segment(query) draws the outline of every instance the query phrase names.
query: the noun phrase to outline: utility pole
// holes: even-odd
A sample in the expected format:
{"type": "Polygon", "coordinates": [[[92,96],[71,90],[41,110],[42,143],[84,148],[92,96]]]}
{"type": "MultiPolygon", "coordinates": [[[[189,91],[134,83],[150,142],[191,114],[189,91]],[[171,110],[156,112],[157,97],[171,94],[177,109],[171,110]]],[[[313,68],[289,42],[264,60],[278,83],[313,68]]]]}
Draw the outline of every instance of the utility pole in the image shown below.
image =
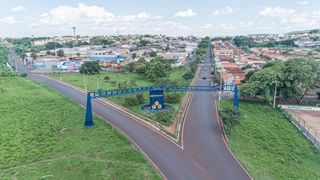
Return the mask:
{"type": "Polygon", "coordinates": [[[84,85],[85,91],[87,94],[87,89],[86,78],[85,73],[86,75],[86,70],[87,70],[85,66],[84,65],[85,70],[84,68],[84,85]]]}
{"type": "Polygon", "coordinates": [[[275,108],[276,104],[276,99],[277,89],[277,85],[279,84],[275,83],[274,97],[273,102],[273,108],[275,108]]]}
{"type": "Polygon", "coordinates": [[[72,27],[73,31],[74,39],[74,51],[76,51],[76,27],[72,27]]]}

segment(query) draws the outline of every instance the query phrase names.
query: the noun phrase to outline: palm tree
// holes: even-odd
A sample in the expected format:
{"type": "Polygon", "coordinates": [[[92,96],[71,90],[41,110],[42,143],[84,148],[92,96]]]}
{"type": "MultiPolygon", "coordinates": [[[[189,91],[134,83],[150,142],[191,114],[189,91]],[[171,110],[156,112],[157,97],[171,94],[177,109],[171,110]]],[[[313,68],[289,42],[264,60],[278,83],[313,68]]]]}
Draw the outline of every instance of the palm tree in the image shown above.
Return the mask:
{"type": "Polygon", "coordinates": [[[38,55],[34,52],[32,52],[30,56],[31,56],[32,60],[36,60],[37,56],[38,55]]]}
{"type": "Polygon", "coordinates": [[[20,55],[20,57],[23,61],[27,56],[26,53],[22,52],[20,55]]]}

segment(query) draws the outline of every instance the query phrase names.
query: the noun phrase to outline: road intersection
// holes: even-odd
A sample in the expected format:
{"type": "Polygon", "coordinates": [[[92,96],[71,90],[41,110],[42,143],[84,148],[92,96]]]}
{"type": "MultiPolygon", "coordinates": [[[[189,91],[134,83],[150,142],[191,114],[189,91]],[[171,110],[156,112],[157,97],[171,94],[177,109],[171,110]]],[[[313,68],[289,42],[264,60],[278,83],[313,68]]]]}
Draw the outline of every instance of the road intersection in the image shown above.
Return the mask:
{"type": "MultiPolygon", "coordinates": [[[[92,103],[94,113],[101,117],[125,135],[139,148],[154,165],[165,179],[235,179],[239,180],[251,178],[233,155],[226,142],[219,122],[215,95],[211,92],[203,92],[201,93],[194,93],[187,110],[185,120],[182,131],[181,140],[177,143],[166,137],[160,132],[150,127],[138,120],[134,117],[120,110],[112,105],[100,100],[93,100],[92,103]]],[[[69,86],[68,85],[38,74],[29,73],[30,78],[46,85],[83,106],[86,104],[86,94],[82,91],[69,86]]],[[[209,77],[211,72],[204,69],[210,69],[211,62],[210,55],[211,51],[208,51],[204,62],[201,66],[200,77],[209,77]]],[[[201,79],[197,81],[197,85],[206,86],[210,85],[210,78],[201,79]]]]}

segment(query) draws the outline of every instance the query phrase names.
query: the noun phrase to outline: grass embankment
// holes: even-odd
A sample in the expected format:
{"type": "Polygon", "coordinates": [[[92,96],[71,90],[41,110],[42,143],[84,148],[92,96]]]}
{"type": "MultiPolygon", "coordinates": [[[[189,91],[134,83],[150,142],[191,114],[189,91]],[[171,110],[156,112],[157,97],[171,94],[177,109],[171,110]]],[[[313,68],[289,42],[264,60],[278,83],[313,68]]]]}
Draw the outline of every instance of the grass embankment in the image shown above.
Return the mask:
{"type": "Polygon", "coordinates": [[[92,128],[86,128],[82,125],[84,120],[85,110],[67,98],[60,95],[45,86],[33,82],[26,78],[10,77],[1,79],[0,86],[4,89],[0,94],[0,179],[113,179],[144,179],[147,177],[151,179],[160,179],[160,177],[142,154],[137,150],[133,146],[127,139],[102,120],[95,117],[94,121],[96,125],[92,128]]]}
{"type": "MultiPolygon", "coordinates": [[[[150,86],[154,84],[144,77],[143,76],[128,72],[101,72],[100,74],[94,75],[86,75],[87,89],[89,91],[97,91],[98,85],[99,83],[99,87],[105,90],[108,89],[108,90],[113,89],[118,89],[118,83],[128,82],[135,81],[135,87],[142,86],[150,86]],[[111,80],[104,80],[104,76],[108,76],[111,80]]],[[[169,114],[170,118],[166,121],[159,121],[157,117],[157,113],[149,113],[141,111],[141,105],[149,103],[149,93],[143,93],[145,100],[143,104],[132,106],[127,106],[125,102],[125,97],[135,97],[135,95],[129,95],[114,97],[108,97],[108,99],[117,104],[124,106],[137,113],[141,115],[151,119],[159,122],[165,125],[170,125],[181,103],[180,103],[183,98],[184,93],[181,93],[182,95],[179,102],[175,104],[169,104],[173,106],[173,110],[169,114]]],[[[64,73],[60,74],[50,74],[50,76],[59,80],[61,76],[62,81],[69,83],[84,89],[84,75],[79,73],[64,73]]],[[[182,78],[183,74],[189,70],[186,68],[174,68],[168,78],[173,81],[175,80],[181,85],[190,85],[191,80],[186,80],[182,78]]],[[[171,91],[167,93],[172,93],[171,91]]],[[[173,93],[178,93],[177,91],[173,93]]]]}
{"type": "MultiPolygon", "coordinates": [[[[229,142],[232,150],[249,172],[255,179],[320,179],[320,151],[313,146],[312,143],[307,140],[301,132],[284,117],[280,111],[269,106],[256,103],[240,101],[239,105],[244,117],[240,124],[235,126],[232,131],[228,136],[229,142]]],[[[224,100],[220,104],[220,108],[221,108],[233,105],[231,101],[224,100]]]]}

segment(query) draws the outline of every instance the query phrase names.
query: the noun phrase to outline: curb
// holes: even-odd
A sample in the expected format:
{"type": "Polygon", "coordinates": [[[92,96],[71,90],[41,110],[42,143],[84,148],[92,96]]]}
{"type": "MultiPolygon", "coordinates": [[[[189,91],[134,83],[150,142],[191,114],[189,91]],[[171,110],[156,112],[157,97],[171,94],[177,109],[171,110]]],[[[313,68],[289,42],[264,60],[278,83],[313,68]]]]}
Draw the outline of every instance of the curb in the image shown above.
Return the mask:
{"type": "MultiPolygon", "coordinates": [[[[140,123],[167,139],[169,140],[180,148],[182,149],[182,146],[178,144],[178,141],[172,137],[168,135],[159,128],[153,125],[149,122],[138,116],[130,112],[126,109],[109,101],[105,99],[94,99],[101,102],[107,106],[114,109],[123,114],[134,119],[135,121],[140,123]]],[[[44,77],[62,84],[76,90],[82,92],[85,96],[86,92],[83,89],[76,87],[75,86],[70,84],[53,78],[45,75],[39,75],[44,77]]]]}
{"type": "Polygon", "coordinates": [[[214,101],[216,105],[215,107],[216,107],[215,109],[218,122],[219,126],[221,131],[220,131],[223,137],[224,144],[225,144],[230,153],[237,162],[239,165],[248,176],[249,177],[253,180],[254,179],[249,173],[245,167],[244,169],[244,167],[240,161],[236,156],[231,149],[231,147],[230,147],[228,138],[223,127],[223,122],[222,124],[221,119],[219,113],[218,107],[216,99],[214,101]]]}

